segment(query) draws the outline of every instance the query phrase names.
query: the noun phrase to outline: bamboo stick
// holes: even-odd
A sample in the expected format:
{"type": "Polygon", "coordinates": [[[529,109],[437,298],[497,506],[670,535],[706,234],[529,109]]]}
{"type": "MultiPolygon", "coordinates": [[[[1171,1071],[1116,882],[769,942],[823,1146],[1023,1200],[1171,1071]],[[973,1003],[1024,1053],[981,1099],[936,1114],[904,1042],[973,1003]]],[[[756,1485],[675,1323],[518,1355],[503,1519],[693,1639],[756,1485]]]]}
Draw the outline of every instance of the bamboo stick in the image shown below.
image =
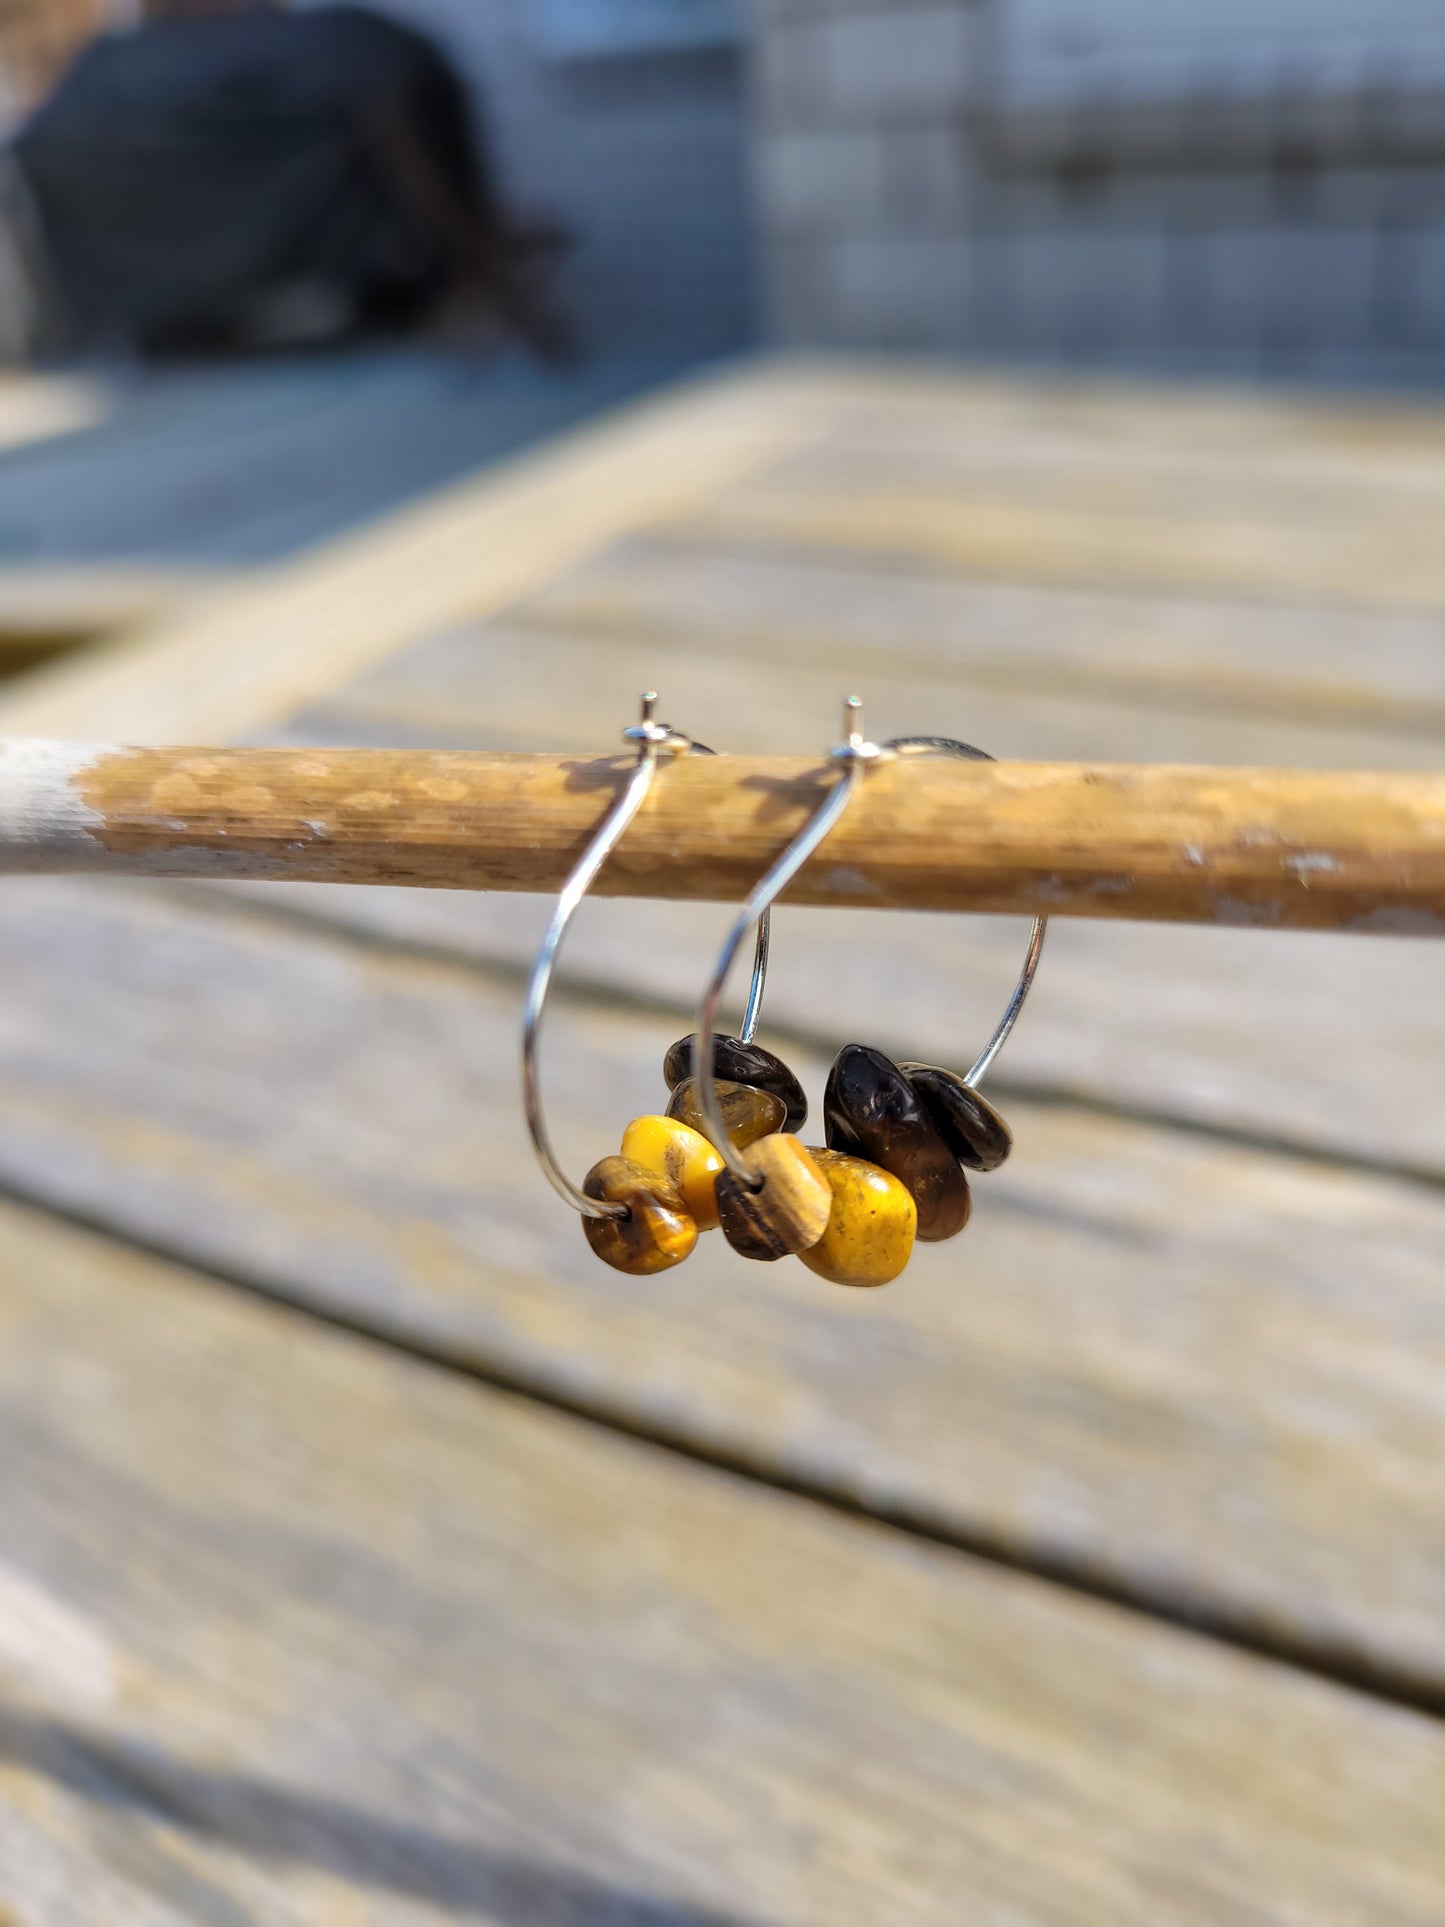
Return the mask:
{"type": "MultiPolygon", "coordinates": [[[[788,894],[794,902],[1445,935],[1445,777],[1223,768],[970,763],[916,758],[870,770],[863,793],[788,894]]],[[[0,748],[0,872],[109,872],[160,877],[258,878],[501,890],[555,890],[623,781],[631,758],[371,750],[137,749],[18,740],[0,748]]],[[[648,803],[599,880],[603,895],[720,900],[741,898],[837,776],[814,759],[682,758],[661,770],[648,803]]]]}

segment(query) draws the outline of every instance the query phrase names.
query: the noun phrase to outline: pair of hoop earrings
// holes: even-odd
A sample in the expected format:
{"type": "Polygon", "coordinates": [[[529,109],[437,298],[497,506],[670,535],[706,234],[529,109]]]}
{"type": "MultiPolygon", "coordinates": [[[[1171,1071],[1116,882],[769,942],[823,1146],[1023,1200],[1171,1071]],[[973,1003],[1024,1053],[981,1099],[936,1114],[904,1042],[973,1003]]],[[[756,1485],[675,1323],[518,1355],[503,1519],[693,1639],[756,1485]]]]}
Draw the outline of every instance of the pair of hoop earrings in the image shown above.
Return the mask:
{"type": "Polygon", "coordinates": [[[808,1114],[801,1083],[782,1060],[753,1042],[766,982],[772,904],[831,831],[876,763],[932,753],[989,761],[985,752],[950,739],[916,735],[877,745],[864,739],[859,698],[844,704],[844,740],[828,753],[843,772],[819,807],[754,888],[736,915],[703,998],[696,1032],[670,1047],[662,1069],[670,1094],[665,1113],[634,1118],[622,1137],[620,1154],[601,1158],[577,1188],[553,1155],[541,1104],[537,1041],[555,961],[569,923],[605,861],[642,805],[663,759],[715,752],[654,718],[655,693],[643,696],[641,720],[622,733],[638,749],[635,769],[564,886],[529,979],[523,1017],[523,1092],[528,1129],[541,1167],[560,1196],[580,1214],[590,1247],[610,1266],[632,1274],[655,1274],[690,1256],[700,1232],[717,1227],[739,1255],[764,1262],[795,1254],[814,1273],[834,1283],[863,1287],[889,1283],[905,1269],[915,1241],[938,1242],[962,1232],[972,1211],[968,1174],[994,1171],[1010,1153],[1010,1129],[977,1089],[1015,1025],[1037,970],[1047,920],[1034,921],[1020,979],[988,1045],[965,1074],[909,1060],[898,1064],[869,1045],[845,1045],[829,1070],[824,1101],[826,1146],[806,1148],[798,1134],[808,1114]],[[755,930],[752,979],[738,1034],[718,1032],[719,1009],[730,967],[755,930]]]}

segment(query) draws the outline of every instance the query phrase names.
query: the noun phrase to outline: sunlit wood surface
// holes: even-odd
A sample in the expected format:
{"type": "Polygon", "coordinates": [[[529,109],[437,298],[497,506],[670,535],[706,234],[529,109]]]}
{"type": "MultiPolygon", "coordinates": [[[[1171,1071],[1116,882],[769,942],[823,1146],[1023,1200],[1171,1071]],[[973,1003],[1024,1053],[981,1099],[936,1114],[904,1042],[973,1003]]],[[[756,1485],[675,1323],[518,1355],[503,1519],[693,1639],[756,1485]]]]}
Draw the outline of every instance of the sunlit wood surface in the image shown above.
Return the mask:
{"type": "MultiPolygon", "coordinates": [[[[1032,763],[945,753],[927,736],[875,748],[817,860],[806,864],[777,900],[782,904],[1174,922],[1265,929],[1445,937],[1445,777],[1426,773],[1240,769],[1180,765],[1032,763]]],[[[13,738],[0,742],[0,875],[82,874],[193,880],[333,882],[534,894],[562,890],[605,812],[624,796],[639,771],[635,746],[599,756],[406,748],[126,747],[13,738]]],[[[808,827],[842,776],[830,753],[787,758],[711,754],[674,729],[649,776],[648,796],[591,885],[597,897],[737,903],[808,827]]],[[[848,698],[846,729],[861,727],[861,713],[848,698]]]]}
{"type": "MultiPolygon", "coordinates": [[[[1438,945],[1409,939],[1078,923],[1054,927],[1034,999],[989,1088],[1017,1134],[1012,1162],[977,1185],[974,1224],[876,1295],[832,1290],[797,1265],[747,1266],[709,1240],[685,1268],[648,1280],[603,1271],[530,1161],[516,1091],[519,982],[547,912],[540,899],[328,886],[10,879],[0,929],[0,1385],[0,1906],[22,1922],[592,1922],[694,1927],[826,1922],[1436,1926],[1445,1908],[1445,1026],[1438,945]]],[[[263,605],[290,647],[226,669],[239,736],[291,743],[608,751],[649,684],[673,721],[724,750],[807,755],[833,740],[843,689],[861,688],[874,732],[949,731],[1005,757],[1439,772],[1445,733],[1445,416],[1425,409],[1143,389],[1084,390],[862,368],[770,367],[712,383],[508,469],[344,543],[210,605],[186,693],[173,680],[179,616],[13,696],[98,739],[154,701],[171,737],[221,735],[206,675],[263,605]]],[[[1017,921],[803,908],[779,914],[766,1029],[815,1098],[840,1041],[965,1064],[986,1035],[1023,950],[1017,921]]],[[[661,1095],[661,1054],[689,1020],[726,912],[706,905],[603,902],[578,926],[545,1060],[557,1138],[578,1175],[661,1095]]]]}

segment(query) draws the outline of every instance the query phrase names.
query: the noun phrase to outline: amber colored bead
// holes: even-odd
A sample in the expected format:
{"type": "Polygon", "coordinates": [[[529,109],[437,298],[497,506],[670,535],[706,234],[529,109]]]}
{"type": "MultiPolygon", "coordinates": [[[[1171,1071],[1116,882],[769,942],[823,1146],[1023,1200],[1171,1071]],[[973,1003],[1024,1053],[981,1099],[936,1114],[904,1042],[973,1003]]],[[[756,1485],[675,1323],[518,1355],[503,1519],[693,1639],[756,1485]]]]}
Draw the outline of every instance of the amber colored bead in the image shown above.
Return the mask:
{"type": "Polygon", "coordinates": [[[816,1161],[795,1135],[779,1133],[764,1137],[750,1148],[747,1160],[754,1174],[751,1186],[726,1169],[715,1182],[720,1226],[728,1243],[741,1256],[766,1262],[805,1251],[825,1233],[831,1211],[831,1191],[816,1161]]]}
{"type": "Polygon", "coordinates": [[[833,1199],[828,1224],[819,1242],[796,1254],[805,1266],[828,1281],[848,1286],[872,1287],[889,1283],[905,1269],[914,1245],[918,1213],[911,1194],[899,1179],[870,1162],[835,1151],[809,1147],[812,1157],[829,1183],[833,1199]]]}
{"type": "MultiPolygon", "coordinates": [[[[786,1106],[785,1131],[796,1133],[807,1120],[807,1099],[799,1081],[782,1060],[756,1044],[746,1043],[732,1036],[714,1036],[713,1065],[715,1077],[774,1093],[786,1106]]],[[[670,1091],[693,1076],[694,1034],[673,1044],[664,1058],[664,1077],[670,1091]]]]}
{"type": "Polygon", "coordinates": [[[686,1211],[680,1191],[655,1172],[627,1158],[615,1155],[602,1158],[588,1173],[582,1188],[587,1197],[627,1206],[627,1216],[583,1220],[585,1235],[594,1252],[615,1269],[637,1275],[654,1274],[684,1261],[696,1247],[698,1226],[686,1211]]]}
{"type": "Polygon", "coordinates": [[[682,1120],[666,1116],[646,1115],[633,1120],[622,1135],[621,1156],[664,1178],[680,1193],[685,1209],[701,1231],[717,1228],[718,1218],[714,1185],[717,1176],[725,1167],[722,1159],[707,1138],[682,1120]]]}
{"type": "Polygon", "coordinates": [[[954,1155],[969,1168],[985,1173],[996,1169],[1007,1159],[1012,1147],[1011,1131],[998,1112],[956,1073],[940,1067],[908,1062],[898,1066],[923,1102],[926,1111],[954,1155]]]}
{"type": "Polygon", "coordinates": [[[917,1238],[933,1243],[952,1237],[964,1228],[970,1215],[971,1201],[966,1175],[922,1103],[900,1068],[881,1052],[855,1043],[838,1052],[824,1092],[828,1148],[875,1163],[901,1180],[913,1196],[918,1211],[917,1238]]]}
{"type": "MultiPolygon", "coordinates": [[[[720,1079],[717,1083],[720,1108],[730,1141],[740,1150],[783,1128],[786,1113],[783,1101],[773,1093],[720,1079]]],[[[694,1080],[687,1080],[673,1091],[667,1109],[667,1116],[681,1121],[705,1136],[706,1132],[694,1080]]]]}

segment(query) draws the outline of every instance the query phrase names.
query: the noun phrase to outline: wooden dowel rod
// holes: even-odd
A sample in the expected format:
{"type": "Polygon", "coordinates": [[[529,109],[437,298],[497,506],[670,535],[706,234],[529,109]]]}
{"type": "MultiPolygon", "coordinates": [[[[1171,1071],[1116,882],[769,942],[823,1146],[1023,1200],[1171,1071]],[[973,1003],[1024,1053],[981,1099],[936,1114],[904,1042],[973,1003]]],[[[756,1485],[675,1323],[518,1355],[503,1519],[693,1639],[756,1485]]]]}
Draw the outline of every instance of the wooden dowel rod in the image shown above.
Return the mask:
{"type": "MultiPolygon", "coordinates": [[[[788,893],[792,902],[1445,935],[1445,776],[1132,765],[992,764],[916,758],[876,767],[833,835],[788,893]]],[[[630,769],[630,758],[370,750],[130,749],[17,740],[0,748],[0,870],[322,881],[549,892],[558,886],[630,769]]],[[[604,895],[739,900],[837,776],[817,759],[682,758],[660,771],[648,802],[599,881],[604,895]]]]}

